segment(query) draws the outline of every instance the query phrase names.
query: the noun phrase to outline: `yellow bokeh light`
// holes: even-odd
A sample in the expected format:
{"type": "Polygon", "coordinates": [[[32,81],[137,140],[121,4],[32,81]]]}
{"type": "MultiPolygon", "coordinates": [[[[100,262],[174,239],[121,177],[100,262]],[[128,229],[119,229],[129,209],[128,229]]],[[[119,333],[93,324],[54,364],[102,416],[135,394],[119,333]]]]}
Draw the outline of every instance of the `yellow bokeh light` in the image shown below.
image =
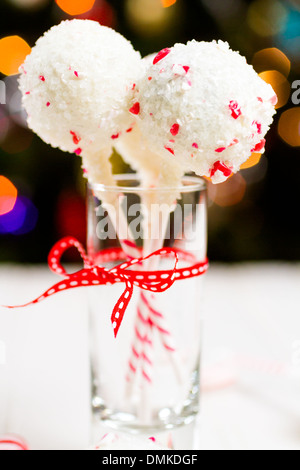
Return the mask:
{"type": "Polygon", "coordinates": [[[285,76],[276,70],[269,70],[258,74],[264,81],[272,86],[278,98],[278,102],[276,106],[275,105],[276,109],[280,108],[285,105],[288,101],[291,93],[291,88],[289,83],[285,76]]]}
{"type": "Polygon", "coordinates": [[[258,153],[252,153],[252,154],[246,162],[241,165],[240,169],[247,169],[252,167],[256,165],[260,162],[262,154],[258,153]]]}
{"type": "Polygon", "coordinates": [[[11,182],[10,180],[3,176],[0,176],[0,216],[6,214],[12,210],[13,209],[17,199],[17,196],[18,192],[16,188],[11,182]]]}
{"type": "Polygon", "coordinates": [[[177,0],[162,0],[162,4],[164,8],[166,8],[171,6],[175,4],[177,0]]]}
{"type": "Polygon", "coordinates": [[[249,25],[254,32],[262,37],[266,37],[275,35],[279,33],[283,28],[285,24],[287,16],[287,10],[285,6],[280,1],[276,0],[255,0],[249,7],[248,11],[247,20],[249,25]]]}
{"type": "Polygon", "coordinates": [[[80,15],[85,13],[92,9],[95,3],[95,0],[55,0],[58,6],[66,13],[72,16],[80,15]]]}
{"type": "Polygon", "coordinates": [[[252,63],[254,68],[258,73],[263,72],[269,70],[276,70],[281,73],[286,77],[289,75],[291,67],[291,63],[287,56],[280,50],[276,48],[268,48],[259,51],[254,55],[252,63]]]}
{"type": "Polygon", "coordinates": [[[235,174],[225,182],[221,184],[216,185],[210,184],[208,188],[209,196],[212,201],[216,204],[221,207],[226,207],[235,205],[242,201],[244,197],[246,190],[247,185],[245,180],[241,174],[235,174]]]}
{"type": "Polygon", "coordinates": [[[291,146],[295,147],[300,146],[300,107],[296,107],[288,110],[283,113],[280,118],[278,126],[278,131],[280,136],[285,142],[291,146]]]}
{"type": "Polygon", "coordinates": [[[18,36],[9,36],[1,39],[0,42],[0,72],[5,75],[14,75],[19,73],[19,68],[25,60],[26,56],[30,54],[31,49],[25,40],[18,36]]]}
{"type": "Polygon", "coordinates": [[[179,12],[178,7],[179,3],[173,2],[174,8],[165,8],[168,6],[166,1],[164,6],[161,0],[126,0],[125,7],[125,13],[127,21],[133,30],[140,35],[152,37],[162,33],[174,26],[174,21],[177,21],[179,12]]]}

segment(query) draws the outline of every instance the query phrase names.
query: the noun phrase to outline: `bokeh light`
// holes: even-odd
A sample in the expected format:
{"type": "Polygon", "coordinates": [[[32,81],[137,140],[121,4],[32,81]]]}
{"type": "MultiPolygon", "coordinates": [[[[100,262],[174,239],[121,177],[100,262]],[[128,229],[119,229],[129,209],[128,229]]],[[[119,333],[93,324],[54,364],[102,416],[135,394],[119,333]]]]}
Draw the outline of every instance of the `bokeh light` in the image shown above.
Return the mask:
{"type": "Polygon", "coordinates": [[[30,232],[35,228],[38,218],[38,212],[36,208],[32,202],[27,198],[23,196],[19,196],[16,201],[15,205],[12,211],[4,215],[0,216],[0,233],[4,234],[23,235],[30,232]]]}
{"type": "Polygon", "coordinates": [[[6,136],[3,142],[0,142],[0,148],[10,155],[17,154],[26,150],[31,146],[34,136],[32,132],[24,128],[20,127],[10,120],[9,125],[6,136]]]}
{"type": "Polygon", "coordinates": [[[87,19],[99,22],[101,25],[110,27],[115,28],[117,24],[117,19],[115,11],[111,5],[105,0],[98,0],[95,4],[93,8],[87,12],[81,15],[76,15],[81,19],[87,19]]]}
{"type": "Polygon", "coordinates": [[[0,216],[1,216],[8,213],[13,210],[14,207],[16,202],[18,193],[17,189],[10,180],[3,176],[0,176],[0,216]]]}
{"type": "Polygon", "coordinates": [[[9,118],[1,111],[1,107],[0,110],[0,145],[6,138],[9,128],[9,118]]]}
{"type": "Polygon", "coordinates": [[[256,53],[253,58],[252,64],[256,71],[259,73],[270,70],[276,70],[282,74],[286,77],[289,75],[291,67],[291,63],[287,56],[283,52],[277,48],[267,48],[262,50],[261,50],[256,53]]]}
{"type": "MultiPolygon", "coordinates": [[[[85,244],[86,238],[86,210],[85,197],[73,191],[65,190],[59,195],[55,217],[55,223],[58,237],[62,238],[71,234],[82,243],[85,244]]],[[[78,252],[72,250],[67,253],[67,260],[72,261],[76,261],[78,258],[78,252]]]]}
{"type": "Polygon", "coordinates": [[[31,49],[27,42],[19,36],[8,36],[0,39],[0,72],[5,75],[13,75],[19,73],[19,68],[23,63],[27,55],[30,55],[31,49]]]}
{"type": "Polygon", "coordinates": [[[161,0],[126,0],[125,9],[126,19],[131,28],[137,33],[143,36],[154,36],[161,33],[164,33],[174,25],[174,21],[178,19],[178,3],[174,3],[174,8],[165,8],[162,4],[161,0]]]}
{"type": "MultiPolygon", "coordinates": [[[[268,159],[265,155],[255,154],[256,155],[260,155],[260,158],[258,163],[254,165],[243,170],[242,168],[242,175],[245,179],[248,187],[253,184],[256,183],[261,182],[266,176],[268,169],[269,163],[268,159]]],[[[252,195],[252,200],[255,197],[253,193],[252,195]]]]}
{"type": "Polygon", "coordinates": [[[251,28],[254,32],[260,36],[264,37],[273,36],[279,33],[284,28],[287,18],[287,10],[281,2],[277,0],[256,0],[249,6],[247,18],[248,23],[251,28]]]}
{"type": "Polygon", "coordinates": [[[248,160],[244,163],[241,165],[240,169],[247,169],[252,167],[258,164],[260,161],[262,154],[258,153],[252,153],[252,154],[248,160]]]}
{"type": "Polygon", "coordinates": [[[278,126],[278,131],[281,138],[288,144],[293,147],[297,147],[300,146],[300,107],[296,107],[290,109],[286,111],[281,114],[278,126]]]}
{"type": "Polygon", "coordinates": [[[50,0],[9,0],[13,5],[19,8],[25,9],[29,9],[36,10],[45,6],[50,0]]]}
{"type": "Polygon", "coordinates": [[[280,32],[275,39],[276,44],[282,49],[288,53],[295,60],[299,63],[300,58],[299,49],[299,43],[300,33],[299,35],[300,27],[300,19],[299,2],[298,5],[298,9],[294,9],[294,4],[287,3],[288,10],[288,14],[285,22],[284,27],[280,32]]]}
{"type": "Polygon", "coordinates": [[[246,190],[246,181],[240,173],[237,173],[230,178],[225,182],[221,184],[216,185],[210,184],[208,186],[208,194],[210,199],[216,204],[221,207],[226,207],[235,205],[242,201],[244,197],[246,190]]]}
{"type": "Polygon", "coordinates": [[[166,8],[171,6],[175,4],[176,2],[176,0],[161,0],[162,2],[163,7],[166,8]]]}
{"type": "Polygon", "coordinates": [[[18,78],[17,74],[12,76],[7,77],[2,81],[5,85],[6,93],[6,105],[5,109],[11,119],[19,125],[23,127],[28,128],[27,121],[27,114],[25,110],[22,105],[22,95],[18,83],[18,78]]]}
{"type": "Polygon", "coordinates": [[[55,1],[60,8],[66,13],[72,16],[80,15],[92,9],[95,3],[95,0],[55,0],[55,1]]]}
{"type": "Polygon", "coordinates": [[[276,109],[280,108],[285,105],[288,101],[291,93],[291,89],[290,84],[286,78],[286,77],[276,70],[269,70],[259,74],[260,77],[266,82],[270,84],[273,88],[278,98],[278,102],[275,107],[276,109]]]}
{"type": "Polygon", "coordinates": [[[244,10],[245,6],[243,0],[201,0],[206,9],[219,21],[220,25],[224,24],[224,20],[230,20],[235,17],[243,15],[244,10]]]}

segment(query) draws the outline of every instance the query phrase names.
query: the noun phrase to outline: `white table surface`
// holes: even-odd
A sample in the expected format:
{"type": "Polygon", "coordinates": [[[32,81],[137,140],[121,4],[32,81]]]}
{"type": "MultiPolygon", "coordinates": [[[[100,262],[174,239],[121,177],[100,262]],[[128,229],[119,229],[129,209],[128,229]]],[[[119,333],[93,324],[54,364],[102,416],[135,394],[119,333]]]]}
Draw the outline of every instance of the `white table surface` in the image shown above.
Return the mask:
{"type": "MultiPolygon", "coordinates": [[[[213,265],[207,277],[205,299],[205,328],[203,354],[204,374],[202,404],[202,430],[199,442],[200,449],[300,449],[300,264],[271,264],[213,265]]],[[[19,310],[6,310],[0,307],[0,433],[18,433],[26,438],[32,449],[84,449],[88,447],[90,426],[89,397],[88,323],[85,288],[59,294],[36,306],[19,310]]],[[[56,281],[57,277],[45,267],[25,267],[2,265],[0,269],[0,304],[22,303],[38,295],[56,281]]]]}

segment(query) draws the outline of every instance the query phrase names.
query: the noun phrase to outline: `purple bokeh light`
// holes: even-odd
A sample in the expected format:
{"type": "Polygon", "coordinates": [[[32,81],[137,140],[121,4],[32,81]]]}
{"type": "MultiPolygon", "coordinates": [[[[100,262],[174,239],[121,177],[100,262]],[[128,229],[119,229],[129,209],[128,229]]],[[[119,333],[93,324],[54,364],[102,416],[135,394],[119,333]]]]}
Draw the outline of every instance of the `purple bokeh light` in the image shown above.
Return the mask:
{"type": "Polygon", "coordinates": [[[23,196],[19,196],[17,200],[13,210],[6,214],[0,216],[0,234],[5,234],[22,235],[26,234],[30,232],[35,228],[38,218],[38,210],[31,201],[27,198],[23,196]]]}

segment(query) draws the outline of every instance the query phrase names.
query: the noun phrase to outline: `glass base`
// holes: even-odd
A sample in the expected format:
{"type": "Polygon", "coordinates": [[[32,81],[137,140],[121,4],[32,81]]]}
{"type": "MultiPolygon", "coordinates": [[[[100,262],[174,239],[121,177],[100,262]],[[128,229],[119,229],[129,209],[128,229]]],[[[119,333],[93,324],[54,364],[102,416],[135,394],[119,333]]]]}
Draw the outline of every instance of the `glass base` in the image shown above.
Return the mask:
{"type": "Polygon", "coordinates": [[[98,414],[93,414],[92,424],[91,447],[95,446],[104,434],[111,432],[117,433],[121,437],[135,436],[146,441],[151,437],[155,437],[156,441],[160,446],[170,448],[170,450],[200,450],[200,414],[188,418],[190,421],[177,426],[161,429],[150,427],[146,429],[145,428],[129,427],[126,429],[118,427],[116,422],[109,420],[101,420],[98,414]]]}
{"type": "Polygon", "coordinates": [[[153,433],[169,431],[179,427],[188,425],[195,421],[199,413],[200,383],[200,372],[199,369],[194,372],[190,385],[190,389],[185,400],[176,406],[172,407],[162,407],[151,410],[151,416],[149,416],[149,422],[145,423],[141,423],[136,410],[132,407],[133,412],[109,408],[105,402],[98,394],[97,380],[95,374],[93,379],[92,402],[92,410],[94,417],[110,428],[118,431],[136,434],[140,433],[149,435],[153,433]]]}

